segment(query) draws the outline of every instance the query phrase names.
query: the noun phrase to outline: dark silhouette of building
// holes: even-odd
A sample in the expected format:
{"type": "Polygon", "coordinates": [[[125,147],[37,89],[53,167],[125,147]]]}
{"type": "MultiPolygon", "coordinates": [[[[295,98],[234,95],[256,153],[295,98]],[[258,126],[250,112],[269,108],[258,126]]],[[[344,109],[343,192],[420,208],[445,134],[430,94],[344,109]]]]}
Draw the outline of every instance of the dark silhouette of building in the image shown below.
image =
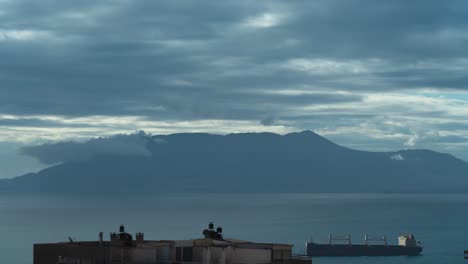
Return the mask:
{"type": "Polygon", "coordinates": [[[144,240],[144,233],[136,233],[135,240],[131,234],[126,232],[124,226],[120,226],[119,233],[110,233],[110,241],[104,241],[102,231],[97,241],[87,241],[79,242],[71,240],[67,242],[60,243],[34,244],[34,264],[153,264],[160,263],[170,264],[174,263],[221,264],[256,264],[260,263],[285,264],[312,264],[311,258],[292,255],[292,244],[255,243],[241,240],[223,238],[223,229],[219,226],[216,230],[211,222],[209,227],[203,231],[204,238],[188,240],[144,240]]]}

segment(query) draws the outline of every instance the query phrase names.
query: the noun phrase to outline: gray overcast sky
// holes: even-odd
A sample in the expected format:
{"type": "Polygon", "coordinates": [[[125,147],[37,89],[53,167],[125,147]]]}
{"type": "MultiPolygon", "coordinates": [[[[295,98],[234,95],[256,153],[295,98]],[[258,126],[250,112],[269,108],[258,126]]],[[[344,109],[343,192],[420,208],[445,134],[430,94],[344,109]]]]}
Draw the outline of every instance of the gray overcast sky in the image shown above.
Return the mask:
{"type": "Polygon", "coordinates": [[[303,1],[144,1],[126,0],[98,1],[30,0],[0,0],[0,177],[10,177],[44,167],[30,157],[18,155],[20,146],[68,140],[84,140],[94,137],[144,130],[149,133],[204,132],[222,133],[256,131],[269,131],[279,133],[310,129],[342,145],[365,150],[395,150],[405,148],[427,148],[450,153],[468,161],[468,73],[468,1],[393,0],[389,1],[327,0],[303,1]]]}

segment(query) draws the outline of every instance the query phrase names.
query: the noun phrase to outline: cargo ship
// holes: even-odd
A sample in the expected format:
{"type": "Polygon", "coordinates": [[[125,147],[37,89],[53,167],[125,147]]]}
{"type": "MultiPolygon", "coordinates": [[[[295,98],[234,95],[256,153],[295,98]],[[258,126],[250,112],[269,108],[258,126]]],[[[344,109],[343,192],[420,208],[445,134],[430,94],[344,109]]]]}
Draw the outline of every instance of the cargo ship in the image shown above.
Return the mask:
{"type": "Polygon", "coordinates": [[[306,243],[307,256],[416,256],[421,254],[422,250],[422,246],[420,242],[415,239],[414,235],[410,234],[406,234],[398,236],[398,245],[388,245],[387,242],[386,236],[372,237],[366,234],[364,240],[365,244],[352,244],[350,235],[339,237],[335,237],[329,234],[329,244],[322,244],[310,242],[306,243]],[[369,244],[369,241],[378,241],[376,240],[383,241],[383,244],[369,244]],[[346,241],[345,243],[337,244],[332,243],[336,240],[346,241]]]}

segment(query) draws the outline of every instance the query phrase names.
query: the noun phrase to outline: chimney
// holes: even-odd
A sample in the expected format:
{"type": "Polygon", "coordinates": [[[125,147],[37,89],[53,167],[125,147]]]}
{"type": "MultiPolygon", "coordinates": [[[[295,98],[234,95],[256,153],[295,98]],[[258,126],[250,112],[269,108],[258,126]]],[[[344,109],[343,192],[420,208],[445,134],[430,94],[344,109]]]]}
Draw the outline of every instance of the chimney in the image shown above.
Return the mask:
{"type": "Polygon", "coordinates": [[[144,242],[144,233],[139,232],[137,233],[136,234],[136,242],[144,242]]]}
{"type": "Polygon", "coordinates": [[[102,247],[103,241],[103,232],[99,232],[99,246],[102,247]]]}

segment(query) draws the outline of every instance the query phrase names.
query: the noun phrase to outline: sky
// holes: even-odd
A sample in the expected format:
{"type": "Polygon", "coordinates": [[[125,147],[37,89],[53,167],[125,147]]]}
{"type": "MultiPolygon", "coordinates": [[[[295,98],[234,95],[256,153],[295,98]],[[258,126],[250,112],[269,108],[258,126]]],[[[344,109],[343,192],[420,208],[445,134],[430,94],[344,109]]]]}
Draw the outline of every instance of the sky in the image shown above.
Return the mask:
{"type": "Polygon", "coordinates": [[[360,0],[268,1],[227,0],[221,1],[182,1],[88,0],[74,1],[52,0],[0,0],[0,178],[9,178],[40,169],[48,165],[23,149],[40,144],[74,141],[80,142],[95,138],[144,131],[151,134],[165,134],[183,132],[207,132],[221,134],[245,132],[272,132],[281,134],[304,130],[311,130],[339,144],[356,149],[376,151],[423,148],[449,153],[468,161],[468,17],[468,1],[395,0],[387,1],[360,0]]]}

